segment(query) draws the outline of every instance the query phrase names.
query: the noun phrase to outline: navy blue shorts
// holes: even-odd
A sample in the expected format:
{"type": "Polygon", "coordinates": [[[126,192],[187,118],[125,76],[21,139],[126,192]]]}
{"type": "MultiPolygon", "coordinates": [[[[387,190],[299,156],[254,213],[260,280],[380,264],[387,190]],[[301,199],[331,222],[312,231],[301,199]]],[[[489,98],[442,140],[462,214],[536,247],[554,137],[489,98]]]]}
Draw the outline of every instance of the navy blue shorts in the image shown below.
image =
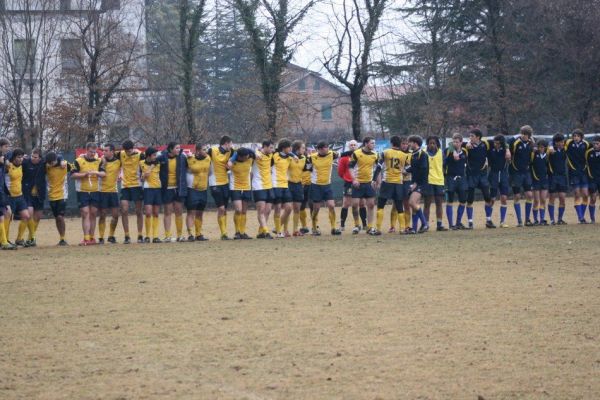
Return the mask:
{"type": "Polygon", "coordinates": [[[423,195],[423,193],[426,189],[427,183],[419,184],[417,183],[414,189],[409,188],[415,183],[413,182],[411,182],[409,186],[408,197],[406,198],[410,198],[410,196],[414,193],[418,193],[422,195],[423,195]]]}
{"type": "Polygon", "coordinates": [[[466,193],[469,188],[468,181],[466,177],[451,177],[447,176],[446,179],[446,187],[448,193],[458,193],[459,195],[462,193],[466,193]]]}
{"type": "Polygon", "coordinates": [[[310,199],[310,190],[311,184],[307,184],[309,185],[303,185],[303,190],[304,198],[303,202],[309,203],[307,202],[311,201],[310,199]]]}
{"type": "Polygon", "coordinates": [[[178,202],[181,203],[186,199],[182,199],[179,195],[177,189],[165,189],[167,190],[163,191],[162,198],[163,204],[169,204],[174,202],[178,202]]]}
{"type": "Polygon", "coordinates": [[[277,204],[287,203],[291,203],[292,201],[292,196],[291,191],[287,188],[273,188],[274,203],[277,204]]]}
{"type": "Polygon", "coordinates": [[[252,201],[252,191],[250,190],[230,190],[231,200],[234,201],[244,201],[248,202],[252,201]]]}
{"type": "Polygon", "coordinates": [[[23,195],[15,197],[10,197],[9,203],[13,214],[15,215],[20,213],[20,212],[24,210],[28,210],[28,205],[23,195]]]}
{"type": "Polygon", "coordinates": [[[546,177],[539,180],[532,179],[532,189],[535,190],[539,191],[544,190],[548,190],[549,188],[549,181],[547,177],[546,177]]]}
{"type": "Polygon", "coordinates": [[[372,198],[376,197],[376,194],[371,182],[367,183],[360,183],[358,188],[353,186],[352,191],[352,197],[353,199],[358,198],[358,199],[365,198],[372,198]]]}
{"type": "Polygon", "coordinates": [[[300,203],[304,201],[304,192],[303,187],[301,183],[296,183],[288,182],[289,188],[293,202],[300,203]]]}
{"type": "Polygon", "coordinates": [[[230,197],[230,190],[228,184],[223,184],[225,185],[211,186],[210,189],[211,195],[215,203],[216,207],[227,207],[229,203],[230,197]]]}
{"type": "Polygon", "coordinates": [[[551,175],[549,178],[549,192],[553,194],[556,193],[567,193],[569,190],[567,178],[565,175],[551,175]]]}
{"type": "Polygon", "coordinates": [[[482,171],[477,173],[472,173],[467,176],[468,189],[478,189],[482,190],[489,187],[490,185],[488,180],[487,173],[482,171]]]}
{"type": "Polygon", "coordinates": [[[144,205],[159,206],[163,204],[162,199],[162,188],[143,188],[143,201],[144,205]]]}
{"type": "Polygon", "coordinates": [[[201,191],[194,189],[188,189],[186,200],[185,203],[187,211],[188,210],[204,211],[206,207],[208,198],[208,194],[206,190],[201,191]]]}
{"type": "Polygon", "coordinates": [[[499,194],[502,196],[508,196],[510,191],[509,176],[507,170],[503,170],[499,171],[490,171],[488,176],[488,180],[490,184],[490,196],[495,199],[499,194]]]}
{"type": "Polygon", "coordinates": [[[310,200],[315,203],[319,203],[324,201],[333,200],[333,192],[330,184],[324,185],[315,184],[311,184],[310,189],[310,200]]]}
{"type": "Polygon", "coordinates": [[[584,188],[582,189],[588,188],[589,184],[588,177],[585,172],[578,171],[574,171],[570,170],[569,173],[569,182],[572,188],[577,188],[575,189],[584,188]]]}
{"type": "Polygon", "coordinates": [[[101,192],[100,195],[100,203],[99,208],[102,209],[106,209],[119,208],[120,205],[118,193],[114,192],[101,192]]]}
{"type": "Polygon", "coordinates": [[[404,199],[404,185],[400,183],[394,183],[382,182],[379,192],[379,198],[388,200],[401,201],[404,199]]]}
{"type": "Polygon", "coordinates": [[[143,201],[144,196],[142,187],[131,187],[129,188],[122,188],[121,191],[121,201],[133,201],[131,202],[143,201]]]}
{"type": "Polygon", "coordinates": [[[347,197],[351,197],[352,196],[353,188],[352,182],[350,182],[344,181],[343,192],[343,196],[347,197]]]}
{"type": "Polygon", "coordinates": [[[517,172],[513,171],[510,175],[510,183],[514,194],[520,194],[522,189],[523,192],[527,192],[532,190],[532,179],[530,171],[521,172],[517,172]]]}
{"type": "Polygon", "coordinates": [[[37,196],[33,196],[29,195],[30,196],[26,196],[26,200],[28,207],[33,208],[35,212],[36,211],[40,211],[44,210],[44,201],[42,200],[37,196]]]}
{"type": "Polygon", "coordinates": [[[92,207],[99,208],[100,204],[100,192],[77,192],[77,197],[78,207],[81,208],[88,207],[92,207]]]}
{"type": "Polygon", "coordinates": [[[428,184],[424,186],[423,195],[426,196],[443,196],[445,193],[445,189],[444,185],[439,185],[429,184],[428,182],[428,184]]]}
{"type": "Polygon", "coordinates": [[[600,192],[600,177],[596,178],[589,178],[589,190],[590,194],[600,192]]]}
{"type": "Polygon", "coordinates": [[[272,203],[274,202],[274,198],[273,191],[272,189],[264,189],[260,190],[254,190],[253,193],[254,202],[261,202],[272,203]]]}
{"type": "Polygon", "coordinates": [[[66,207],[66,201],[64,200],[58,200],[54,201],[49,201],[50,207],[51,210],[54,217],[63,216],[65,215],[66,207]]]}
{"type": "Polygon", "coordinates": [[[404,190],[404,200],[408,200],[412,191],[411,188],[412,182],[410,181],[405,181],[403,182],[404,190]]]}

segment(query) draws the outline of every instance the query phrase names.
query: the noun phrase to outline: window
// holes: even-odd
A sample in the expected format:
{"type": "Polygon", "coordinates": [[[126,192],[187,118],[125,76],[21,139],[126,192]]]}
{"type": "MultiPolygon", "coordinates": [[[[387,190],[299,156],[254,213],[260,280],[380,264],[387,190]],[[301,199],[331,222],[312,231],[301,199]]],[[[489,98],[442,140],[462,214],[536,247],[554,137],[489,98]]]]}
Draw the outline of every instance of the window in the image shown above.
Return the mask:
{"type": "Polygon", "coordinates": [[[323,121],[330,121],[333,119],[332,116],[332,108],[331,104],[322,104],[321,107],[321,116],[323,121]]]}
{"type": "Polygon", "coordinates": [[[13,46],[13,52],[16,71],[19,75],[31,73],[35,67],[35,44],[34,40],[30,39],[15,39],[13,46]]]}
{"type": "Polygon", "coordinates": [[[102,0],[101,5],[101,10],[105,11],[112,10],[119,10],[120,8],[120,0],[102,0]]]}
{"type": "Polygon", "coordinates": [[[316,91],[320,91],[321,85],[321,83],[319,79],[315,79],[313,86],[313,90],[316,91]]]}
{"type": "Polygon", "coordinates": [[[306,91],[306,83],[305,79],[301,79],[298,83],[298,90],[302,92],[306,91]]]}
{"type": "Polygon", "coordinates": [[[60,10],[63,11],[71,10],[71,0],[60,0],[60,10]]]}
{"type": "Polygon", "coordinates": [[[81,57],[81,43],[79,39],[61,39],[61,55],[62,73],[70,73],[74,72],[78,68],[81,57]]]}

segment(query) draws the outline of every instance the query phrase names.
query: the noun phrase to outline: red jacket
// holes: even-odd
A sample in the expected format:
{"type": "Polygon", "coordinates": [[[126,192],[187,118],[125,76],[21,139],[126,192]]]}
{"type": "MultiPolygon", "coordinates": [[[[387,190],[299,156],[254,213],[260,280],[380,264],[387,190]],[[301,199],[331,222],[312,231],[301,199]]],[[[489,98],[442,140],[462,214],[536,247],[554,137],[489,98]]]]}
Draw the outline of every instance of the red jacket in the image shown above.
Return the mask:
{"type": "Polygon", "coordinates": [[[350,171],[349,164],[351,156],[342,156],[338,161],[338,174],[344,181],[352,183],[353,179],[350,171]]]}

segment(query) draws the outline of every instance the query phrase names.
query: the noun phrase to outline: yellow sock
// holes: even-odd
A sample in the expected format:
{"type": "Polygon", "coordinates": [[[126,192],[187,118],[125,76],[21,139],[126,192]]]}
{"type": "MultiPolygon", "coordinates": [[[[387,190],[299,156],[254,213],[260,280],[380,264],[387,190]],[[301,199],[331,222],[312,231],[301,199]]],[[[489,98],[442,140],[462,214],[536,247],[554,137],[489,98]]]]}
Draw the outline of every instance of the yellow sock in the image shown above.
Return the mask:
{"type": "Polygon", "coordinates": [[[145,229],[146,237],[150,238],[151,237],[152,229],[152,216],[146,216],[145,219],[145,229]]]}
{"type": "Polygon", "coordinates": [[[409,211],[404,213],[404,227],[406,227],[410,226],[411,222],[411,212],[409,211]]]}
{"type": "Polygon", "coordinates": [[[241,214],[240,213],[238,222],[239,224],[239,231],[242,235],[243,234],[246,232],[246,214],[241,214]]]}
{"type": "Polygon", "coordinates": [[[10,237],[10,228],[11,218],[6,218],[5,216],[4,222],[5,232],[7,239],[8,241],[10,237]]]}
{"type": "Polygon", "coordinates": [[[299,220],[300,218],[301,226],[304,228],[308,227],[307,226],[307,217],[308,217],[306,209],[304,209],[300,211],[299,220]]]}
{"type": "Polygon", "coordinates": [[[316,230],[318,225],[318,213],[317,211],[313,211],[311,216],[312,228],[314,230],[316,230]]]}
{"type": "Polygon", "coordinates": [[[289,215],[288,215],[285,220],[286,221],[282,221],[282,226],[283,232],[289,232],[289,215]]]}
{"type": "Polygon", "coordinates": [[[404,231],[404,230],[406,226],[405,213],[402,212],[397,214],[397,218],[399,222],[399,226],[400,232],[404,231]]]}
{"type": "Polygon", "coordinates": [[[219,216],[218,219],[218,223],[220,230],[222,236],[227,234],[227,226],[226,217],[225,215],[223,216],[219,216]]]}
{"type": "Polygon", "coordinates": [[[65,240],[65,235],[59,235],[60,239],[61,240],[65,240]]]}
{"type": "Polygon", "coordinates": [[[40,220],[36,220],[35,222],[34,220],[35,229],[34,233],[35,231],[36,233],[39,226],[40,220]]]}
{"type": "Polygon", "coordinates": [[[103,221],[98,223],[99,234],[99,238],[104,238],[105,233],[106,225],[105,221],[103,221]]]}
{"type": "Polygon", "coordinates": [[[383,222],[384,214],[384,208],[379,209],[378,207],[376,215],[376,224],[377,230],[381,231],[383,222]]]}
{"type": "Polygon", "coordinates": [[[175,222],[177,234],[177,237],[181,237],[183,234],[183,216],[181,215],[176,215],[175,218],[175,222]]]}
{"type": "Polygon", "coordinates": [[[240,223],[240,215],[237,213],[239,212],[235,212],[233,216],[235,231],[236,233],[240,233],[240,227],[239,229],[240,223]]]}
{"type": "Polygon", "coordinates": [[[109,231],[109,236],[114,237],[118,222],[116,221],[114,222],[111,220],[109,231]]]}
{"type": "Polygon", "coordinates": [[[273,219],[274,219],[275,231],[278,233],[282,232],[281,231],[281,217],[279,216],[274,216],[273,219]]]}
{"type": "Polygon", "coordinates": [[[34,218],[29,218],[27,226],[29,235],[28,239],[30,240],[34,240],[35,239],[36,229],[36,222],[32,219],[34,218]]]}
{"type": "Polygon", "coordinates": [[[4,245],[8,244],[8,240],[7,240],[4,222],[0,223],[0,245],[4,245]]]}
{"type": "Polygon", "coordinates": [[[302,212],[294,212],[293,217],[293,232],[297,232],[300,219],[300,213],[302,212]]]}
{"type": "Polygon", "coordinates": [[[88,241],[91,240],[91,235],[84,235],[84,240],[88,241]]]}
{"type": "Polygon", "coordinates": [[[202,218],[200,217],[195,217],[194,221],[194,225],[195,231],[196,236],[200,236],[202,231],[202,218]]]}
{"type": "Polygon", "coordinates": [[[336,229],[336,217],[335,210],[329,210],[329,215],[328,213],[331,229],[336,229]]]}
{"type": "Polygon", "coordinates": [[[398,222],[398,217],[400,213],[399,214],[394,206],[390,214],[390,227],[395,229],[398,222]]]}
{"type": "Polygon", "coordinates": [[[159,217],[157,216],[153,216],[152,219],[152,235],[153,239],[156,238],[158,238],[159,234],[159,224],[160,226],[159,217]]]}
{"type": "Polygon", "coordinates": [[[27,230],[27,224],[29,224],[25,221],[21,220],[19,226],[18,225],[18,230],[17,241],[22,240],[23,240],[24,235],[26,228],[27,230]]]}
{"type": "Polygon", "coordinates": [[[360,217],[358,211],[356,214],[352,208],[352,214],[354,222],[354,226],[356,227],[360,227],[361,225],[360,217]]]}

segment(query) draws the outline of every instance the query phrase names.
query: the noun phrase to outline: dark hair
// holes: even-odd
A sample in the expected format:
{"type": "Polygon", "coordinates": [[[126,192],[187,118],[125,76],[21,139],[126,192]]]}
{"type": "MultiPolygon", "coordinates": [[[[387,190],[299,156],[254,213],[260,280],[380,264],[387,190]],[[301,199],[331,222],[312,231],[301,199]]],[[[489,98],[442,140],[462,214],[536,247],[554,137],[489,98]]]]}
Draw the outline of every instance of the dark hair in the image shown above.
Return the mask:
{"type": "Polygon", "coordinates": [[[592,138],[592,142],[600,142],[600,135],[597,135],[592,138]]]}
{"type": "Polygon", "coordinates": [[[374,140],[374,138],[369,136],[368,136],[364,138],[362,142],[363,146],[367,145],[370,141],[374,140]]]}
{"type": "Polygon", "coordinates": [[[572,136],[573,136],[577,135],[581,137],[582,139],[584,138],[584,134],[582,130],[580,129],[575,129],[574,131],[573,129],[572,136]]]}
{"type": "Polygon", "coordinates": [[[35,147],[37,148],[34,148],[31,152],[32,155],[35,154],[39,156],[41,159],[42,155],[42,150],[43,149],[35,147]]]}
{"type": "Polygon", "coordinates": [[[145,152],[146,157],[149,157],[158,152],[156,148],[152,147],[148,147],[145,152]]]}
{"type": "Polygon", "coordinates": [[[441,143],[439,137],[434,135],[431,136],[427,137],[426,141],[427,145],[430,141],[435,141],[436,144],[439,149],[441,147],[441,143]]]}
{"type": "Polygon", "coordinates": [[[317,149],[321,149],[327,147],[328,147],[328,143],[325,141],[319,141],[316,146],[317,149]]]}
{"type": "Polygon", "coordinates": [[[98,146],[97,145],[95,142],[88,142],[86,145],[86,150],[93,149],[97,149],[98,146]]]}
{"type": "Polygon", "coordinates": [[[221,138],[219,143],[221,146],[225,144],[230,143],[232,142],[232,138],[226,135],[221,138]]]}
{"type": "Polygon", "coordinates": [[[45,157],[45,162],[51,164],[53,164],[58,158],[56,153],[52,151],[51,151],[47,153],[45,157]]]}
{"type": "Polygon", "coordinates": [[[475,128],[470,130],[469,134],[472,134],[476,136],[480,139],[481,139],[483,135],[480,129],[475,128]]]}
{"type": "Polygon", "coordinates": [[[250,150],[246,148],[242,147],[237,150],[237,154],[238,158],[241,157],[245,157],[250,155],[250,150]]]}
{"type": "Polygon", "coordinates": [[[25,153],[24,152],[21,148],[15,148],[12,153],[11,156],[10,161],[13,161],[16,157],[23,156],[24,156],[25,153]]]}
{"type": "Polygon", "coordinates": [[[262,144],[263,149],[264,147],[268,147],[274,144],[273,143],[271,140],[264,140],[263,139],[262,144]]]}
{"type": "Polygon", "coordinates": [[[537,146],[539,146],[548,147],[548,143],[545,139],[541,139],[537,141],[537,146]]]}
{"type": "Polygon", "coordinates": [[[501,143],[502,147],[503,146],[506,144],[506,140],[504,135],[500,134],[494,136],[493,140],[501,143]]]}
{"type": "Polygon", "coordinates": [[[195,145],[195,149],[197,150],[201,149],[204,145],[203,143],[196,143],[195,145]]]}
{"type": "Polygon", "coordinates": [[[557,143],[565,140],[565,136],[563,135],[564,134],[558,133],[554,135],[552,139],[553,144],[557,143]]]}
{"type": "Polygon", "coordinates": [[[402,142],[400,137],[395,135],[390,138],[390,142],[393,147],[400,147],[402,142]]]}
{"type": "Polygon", "coordinates": [[[282,139],[278,142],[277,151],[280,152],[284,149],[292,146],[292,144],[290,140],[286,139],[282,139]]]}
{"type": "Polygon", "coordinates": [[[529,136],[530,138],[533,134],[533,130],[531,126],[527,125],[526,125],[520,128],[520,134],[529,136]]]}
{"type": "Polygon", "coordinates": [[[4,138],[0,138],[0,146],[10,145],[10,141],[8,139],[4,138]]]}
{"type": "Polygon", "coordinates": [[[302,141],[298,140],[297,140],[292,143],[292,150],[293,152],[297,152],[304,144],[302,141]]]}
{"type": "Polygon", "coordinates": [[[416,135],[412,135],[408,137],[408,142],[411,143],[415,143],[420,147],[422,146],[423,142],[422,138],[420,136],[416,135]]]}
{"type": "Polygon", "coordinates": [[[400,140],[401,143],[408,142],[408,137],[404,136],[402,136],[401,135],[400,140]]]}
{"type": "Polygon", "coordinates": [[[177,142],[172,141],[167,144],[167,152],[170,152],[177,146],[177,142]]]}
{"type": "Polygon", "coordinates": [[[110,143],[106,143],[108,144],[104,144],[104,147],[108,147],[110,151],[115,151],[115,147],[114,144],[110,143]]]}
{"type": "Polygon", "coordinates": [[[132,140],[128,139],[122,143],[122,148],[125,150],[131,150],[134,148],[134,144],[132,140]]]}

